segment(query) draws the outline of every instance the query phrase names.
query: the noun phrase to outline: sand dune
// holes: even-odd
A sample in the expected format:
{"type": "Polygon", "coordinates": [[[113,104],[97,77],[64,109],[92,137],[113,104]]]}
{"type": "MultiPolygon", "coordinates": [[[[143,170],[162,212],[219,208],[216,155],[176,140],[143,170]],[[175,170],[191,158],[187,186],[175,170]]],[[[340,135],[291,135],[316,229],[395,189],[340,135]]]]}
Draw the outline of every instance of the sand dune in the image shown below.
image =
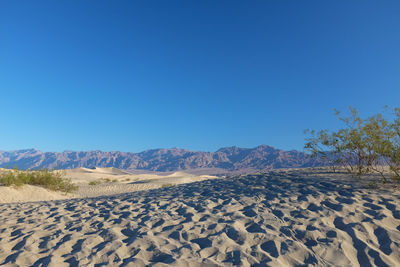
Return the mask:
{"type": "Polygon", "coordinates": [[[110,182],[104,183],[97,185],[81,184],[78,191],[75,193],[75,197],[92,197],[109,195],[154,189],[188,183],[191,183],[211,179],[215,179],[218,177],[205,175],[201,176],[186,174],[182,173],[177,175],[176,174],[168,175],[163,176],[150,174],[140,175],[131,175],[127,176],[123,175],[118,176],[117,182],[110,182]]]}
{"type": "Polygon", "coordinates": [[[60,200],[36,203],[0,204],[0,263],[9,266],[129,266],[242,266],[395,266],[400,262],[400,194],[389,188],[382,190],[367,188],[362,184],[354,183],[346,174],[333,174],[326,171],[293,170],[209,180],[163,188],[95,198],[60,200]]]}
{"type": "MultiPolygon", "coordinates": [[[[80,187],[76,192],[70,193],[55,192],[41,187],[26,185],[17,188],[13,187],[6,187],[0,186],[0,203],[25,202],[44,201],[62,199],[93,197],[125,193],[159,188],[181,184],[207,180],[208,179],[216,179],[216,176],[204,175],[196,175],[183,172],[178,172],[162,175],[159,173],[140,173],[132,174],[128,172],[114,168],[96,168],[92,169],[84,168],[62,170],[64,178],[67,178],[80,187]]],[[[0,171],[7,171],[4,169],[0,169],[0,171]]]]}
{"type": "Polygon", "coordinates": [[[92,169],[86,168],[79,168],[67,170],[70,172],[81,173],[81,172],[86,173],[97,173],[111,175],[129,175],[130,173],[113,167],[105,168],[103,168],[97,167],[92,169]]]}
{"type": "Polygon", "coordinates": [[[195,181],[202,180],[210,178],[216,178],[215,176],[207,175],[199,175],[191,174],[183,172],[176,172],[167,174],[161,173],[154,173],[150,172],[142,173],[135,173],[135,174],[114,168],[97,168],[93,169],[83,168],[79,168],[75,169],[64,170],[64,174],[66,178],[70,178],[74,183],[81,184],[88,184],[89,182],[101,179],[107,179],[116,180],[119,182],[129,183],[133,181],[155,180],[159,180],[167,178],[171,179],[172,178],[181,179],[186,178],[190,178],[192,182],[195,181]]]}
{"type": "Polygon", "coordinates": [[[44,201],[62,199],[67,199],[75,197],[75,195],[52,191],[41,187],[28,185],[24,185],[23,187],[17,188],[10,187],[0,186],[0,203],[24,202],[39,201],[44,201]]]}

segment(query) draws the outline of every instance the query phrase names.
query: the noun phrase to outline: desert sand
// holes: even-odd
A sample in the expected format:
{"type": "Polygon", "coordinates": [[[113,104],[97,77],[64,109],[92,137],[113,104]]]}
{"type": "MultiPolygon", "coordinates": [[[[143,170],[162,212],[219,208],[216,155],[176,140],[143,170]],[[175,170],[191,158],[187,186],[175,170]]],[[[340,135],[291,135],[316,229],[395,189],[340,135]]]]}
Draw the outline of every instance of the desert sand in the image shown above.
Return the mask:
{"type": "MultiPolygon", "coordinates": [[[[164,174],[155,172],[137,173],[135,174],[114,168],[96,168],[92,169],[84,168],[77,168],[62,171],[64,177],[70,180],[79,187],[78,191],[71,193],[64,193],[52,191],[41,187],[26,185],[22,187],[18,188],[0,186],[0,203],[4,203],[42,201],[62,199],[80,198],[102,196],[130,192],[160,188],[180,184],[218,178],[219,177],[208,175],[198,175],[181,172],[177,172],[164,174]]],[[[0,169],[1,172],[6,170],[0,169]]]]}
{"type": "MultiPolygon", "coordinates": [[[[84,189],[78,194],[85,197],[37,202],[0,204],[0,264],[11,266],[222,266],[398,266],[400,259],[400,190],[389,185],[380,189],[368,187],[366,183],[357,182],[347,174],[332,173],[328,169],[275,171],[257,174],[214,179],[206,179],[191,183],[177,184],[185,179],[185,175],[180,173],[162,178],[140,177],[137,181],[115,182],[116,186],[130,186],[136,182],[147,181],[141,184],[151,184],[153,179],[160,188],[110,195],[121,189],[105,191],[111,194],[93,197],[97,194],[84,189]],[[176,186],[160,187],[165,178],[168,184],[175,182],[176,186]]],[[[126,173],[110,174],[110,170],[97,170],[95,175],[131,175],[126,173]]],[[[88,178],[77,175],[75,181],[87,187],[88,178]]]]}

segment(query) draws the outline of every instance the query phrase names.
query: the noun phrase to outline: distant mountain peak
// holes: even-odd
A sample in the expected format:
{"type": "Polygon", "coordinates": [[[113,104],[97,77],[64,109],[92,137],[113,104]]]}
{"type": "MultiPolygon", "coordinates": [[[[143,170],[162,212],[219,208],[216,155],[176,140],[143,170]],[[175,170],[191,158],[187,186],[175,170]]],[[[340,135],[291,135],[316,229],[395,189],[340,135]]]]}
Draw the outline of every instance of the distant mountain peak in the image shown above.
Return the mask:
{"type": "Polygon", "coordinates": [[[32,153],[41,152],[35,148],[27,148],[29,149],[24,149],[16,150],[17,152],[22,153],[32,153]]]}
{"type": "Polygon", "coordinates": [[[273,149],[277,149],[271,146],[269,146],[265,144],[262,144],[256,147],[257,148],[264,148],[273,149]]]}

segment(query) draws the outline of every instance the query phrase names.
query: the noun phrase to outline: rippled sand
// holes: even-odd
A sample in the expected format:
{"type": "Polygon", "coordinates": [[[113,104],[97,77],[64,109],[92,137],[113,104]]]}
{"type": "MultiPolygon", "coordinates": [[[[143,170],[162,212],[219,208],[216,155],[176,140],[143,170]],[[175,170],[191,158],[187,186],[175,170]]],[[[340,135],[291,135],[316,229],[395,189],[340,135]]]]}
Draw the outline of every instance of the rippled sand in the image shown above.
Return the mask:
{"type": "Polygon", "coordinates": [[[345,174],[333,174],[325,170],[289,170],[269,173],[208,180],[156,189],[109,196],[30,203],[0,204],[0,263],[10,266],[126,266],[301,266],[305,264],[319,266],[396,266],[400,261],[400,193],[388,188],[384,190],[372,189],[357,183],[345,174]]]}

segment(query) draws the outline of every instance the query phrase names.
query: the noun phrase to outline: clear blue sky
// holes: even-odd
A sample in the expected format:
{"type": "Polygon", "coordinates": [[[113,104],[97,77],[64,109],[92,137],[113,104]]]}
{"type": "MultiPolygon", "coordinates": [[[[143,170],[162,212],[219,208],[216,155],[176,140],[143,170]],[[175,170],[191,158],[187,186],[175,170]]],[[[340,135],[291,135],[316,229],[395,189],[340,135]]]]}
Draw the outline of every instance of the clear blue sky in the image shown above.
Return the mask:
{"type": "Polygon", "coordinates": [[[333,114],[333,109],[346,110],[349,105],[358,108],[362,115],[370,115],[383,110],[384,105],[400,106],[400,1],[157,1],[0,1],[0,150],[10,150],[34,147],[46,151],[81,150],[114,150],[138,152],[146,149],[175,147],[211,151],[224,146],[254,147],[262,143],[285,149],[303,149],[305,128],[334,128],[340,126],[333,114]]]}

